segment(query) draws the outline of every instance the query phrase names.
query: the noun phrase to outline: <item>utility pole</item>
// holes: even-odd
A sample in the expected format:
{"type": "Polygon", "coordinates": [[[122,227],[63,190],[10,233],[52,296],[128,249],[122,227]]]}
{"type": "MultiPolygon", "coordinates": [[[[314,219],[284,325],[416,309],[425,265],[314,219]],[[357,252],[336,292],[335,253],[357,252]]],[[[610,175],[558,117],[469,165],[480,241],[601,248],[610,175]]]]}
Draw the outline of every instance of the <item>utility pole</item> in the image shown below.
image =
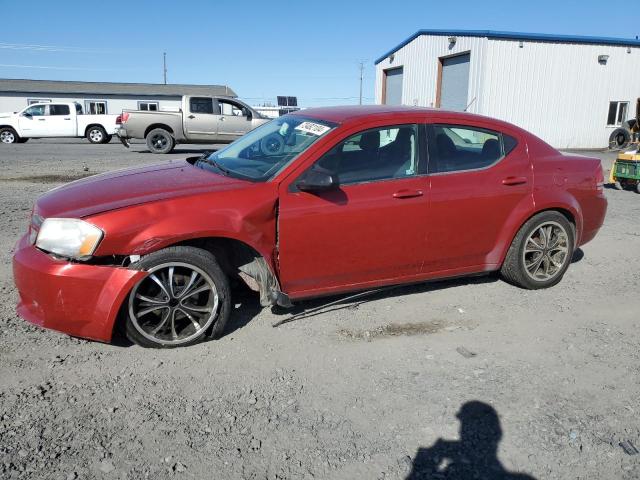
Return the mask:
{"type": "Polygon", "coordinates": [[[361,61],[360,64],[360,75],[359,94],[359,105],[362,105],[362,94],[363,82],[364,62],[361,61]]]}
{"type": "Polygon", "coordinates": [[[166,57],[166,52],[163,52],[163,66],[164,82],[165,86],[167,83],[167,76],[166,57]]]}

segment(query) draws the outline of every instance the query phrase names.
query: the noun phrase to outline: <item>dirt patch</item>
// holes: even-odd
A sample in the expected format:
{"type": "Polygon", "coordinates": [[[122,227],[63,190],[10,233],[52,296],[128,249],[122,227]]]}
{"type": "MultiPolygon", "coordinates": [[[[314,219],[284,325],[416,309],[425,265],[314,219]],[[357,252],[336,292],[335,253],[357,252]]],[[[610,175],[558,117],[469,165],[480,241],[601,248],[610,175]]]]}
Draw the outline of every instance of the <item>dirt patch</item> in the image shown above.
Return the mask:
{"type": "Polygon", "coordinates": [[[0,177],[0,181],[11,182],[19,182],[42,183],[65,183],[70,182],[91,176],[96,174],[95,173],[87,173],[64,175],[35,175],[16,177],[10,177],[6,178],[0,177]]]}
{"type": "Polygon", "coordinates": [[[436,333],[448,327],[445,321],[437,321],[412,323],[393,323],[368,330],[358,330],[342,329],[338,331],[338,335],[355,340],[362,340],[369,341],[375,339],[385,338],[399,336],[428,335],[436,333]]]}

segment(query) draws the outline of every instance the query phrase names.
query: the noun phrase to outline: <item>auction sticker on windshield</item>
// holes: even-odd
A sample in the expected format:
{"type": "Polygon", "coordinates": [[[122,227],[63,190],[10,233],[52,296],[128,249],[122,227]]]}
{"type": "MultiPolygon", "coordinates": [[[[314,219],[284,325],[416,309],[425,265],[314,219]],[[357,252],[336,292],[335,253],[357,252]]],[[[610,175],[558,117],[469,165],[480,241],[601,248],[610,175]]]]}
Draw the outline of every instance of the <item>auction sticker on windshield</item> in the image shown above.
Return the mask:
{"type": "Polygon", "coordinates": [[[295,130],[301,131],[307,133],[314,135],[319,136],[330,130],[330,127],[320,124],[312,122],[306,121],[295,127],[295,130]]]}

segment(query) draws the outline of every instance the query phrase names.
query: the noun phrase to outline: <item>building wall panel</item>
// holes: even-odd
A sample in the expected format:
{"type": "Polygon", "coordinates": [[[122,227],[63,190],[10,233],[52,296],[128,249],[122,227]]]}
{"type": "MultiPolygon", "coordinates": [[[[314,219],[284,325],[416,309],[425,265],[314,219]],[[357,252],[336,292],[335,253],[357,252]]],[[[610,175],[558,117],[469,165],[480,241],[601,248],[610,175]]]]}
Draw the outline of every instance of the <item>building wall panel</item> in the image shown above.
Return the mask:
{"type": "Polygon", "coordinates": [[[469,111],[505,120],[527,129],[557,148],[604,148],[614,127],[606,126],[609,101],[629,101],[628,119],[634,115],[635,101],[640,95],[640,47],[599,44],[571,43],[531,40],[517,40],[458,36],[455,45],[451,47],[446,35],[421,35],[393,53],[393,62],[389,56],[376,65],[376,103],[382,103],[383,69],[404,66],[403,104],[434,107],[436,103],[439,58],[471,51],[469,87],[469,111]],[[598,63],[598,55],[609,55],[606,65],[598,63]]]}
{"type": "Polygon", "coordinates": [[[19,111],[25,108],[28,104],[28,99],[49,99],[55,102],[79,102],[85,110],[85,100],[107,100],[107,114],[120,114],[123,109],[138,109],[138,101],[157,101],[161,110],[178,110],[181,106],[181,97],[155,97],[151,96],[147,97],[142,96],[130,97],[125,96],[105,95],[86,96],[70,94],[59,94],[55,95],[42,93],[34,93],[22,94],[6,92],[0,92],[0,112],[10,112],[19,111]]]}
{"type": "Polygon", "coordinates": [[[603,148],[607,146],[609,135],[615,127],[606,126],[609,101],[626,101],[630,103],[629,116],[633,115],[636,98],[640,97],[640,48],[636,47],[522,41],[522,48],[519,41],[489,39],[484,73],[483,114],[505,120],[520,126],[539,136],[556,148],[603,148]],[[598,63],[598,55],[609,55],[606,65],[598,63]]]}
{"type": "Polygon", "coordinates": [[[457,37],[456,43],[451,48],[447,36],[421,36],[394,53],[393,62],[388,57],[376,66],[376,89],[375,93],[376,103],[382,103],[382,88],[383,70],[404,66],[404,73],[402,103],[408,105],[435,107],[437,91],[439,58],[455,55],[471,51],[469,88],[468,99],[473,104],[468,108],[469,112],[477,112],[480,104],[481,78],[480,72],[487,39],[478,37],[457,37]]]}

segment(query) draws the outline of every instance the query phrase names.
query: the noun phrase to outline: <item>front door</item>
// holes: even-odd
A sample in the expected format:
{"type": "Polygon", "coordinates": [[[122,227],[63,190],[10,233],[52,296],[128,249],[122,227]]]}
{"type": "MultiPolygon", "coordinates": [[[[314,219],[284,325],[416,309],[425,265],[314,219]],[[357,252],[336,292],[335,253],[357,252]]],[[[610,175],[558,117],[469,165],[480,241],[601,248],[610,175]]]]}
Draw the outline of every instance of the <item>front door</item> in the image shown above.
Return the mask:
{"type": "Polygon", "coordinates": [[[216,135],[218,127],[218,121],[219,117],[217,109],[217,105],[213,98],[209,97],[189,97],[189,112],[183,112],[185,129],[188,139],[200,141],[209,141],[213,143],[216,141],[216,135]]]}
{"type": "Polygon", "coordinates": [[[220,113],[217,136],[220,141],[227,141],[232,142],[252,129],[252,125],[247,108],[240,103],[225,99],[219,99],[218,102],[220,113]]]}
{"type": "Polygon", "coordinates": [[[449,125],[441,124],[429,126],[429,167],[431,187],[429,259],[427,267],[429,272],[443,272],[454,269],[480,267],[491,265],[496,266],[504,246],[497,244],[511,214],[517,210],[532,211],[532,168],[523,142],[519,145],[517,139],[506,134],[468,125],[449,125]]]}
{"type": "Polygon", "coordinates": [[[331,191],[311,193],[298,191],[294,183],[288,186],[285,181],[281,186],[279,224],[279,264],[282,287],[285,292],[294,297],[371,287],[418,275],[427,256],[426,245],[428,202],[428,185],[426,176],[420,175],[418,125],[401,125],[373,129],[358,133],[340,142],[318,160],[312,168],[320,168],[337,173],[340,183],[339,188],[331,191]]]}
{"type": "Polygon", "coordinates": [[[47,115],[48,105],[32,105],[20,114],[18,122],[20,131],[19,135],[23,137],[33,137],[46,136],[48,131],[47,121],[48,117],[47,115]]]}

